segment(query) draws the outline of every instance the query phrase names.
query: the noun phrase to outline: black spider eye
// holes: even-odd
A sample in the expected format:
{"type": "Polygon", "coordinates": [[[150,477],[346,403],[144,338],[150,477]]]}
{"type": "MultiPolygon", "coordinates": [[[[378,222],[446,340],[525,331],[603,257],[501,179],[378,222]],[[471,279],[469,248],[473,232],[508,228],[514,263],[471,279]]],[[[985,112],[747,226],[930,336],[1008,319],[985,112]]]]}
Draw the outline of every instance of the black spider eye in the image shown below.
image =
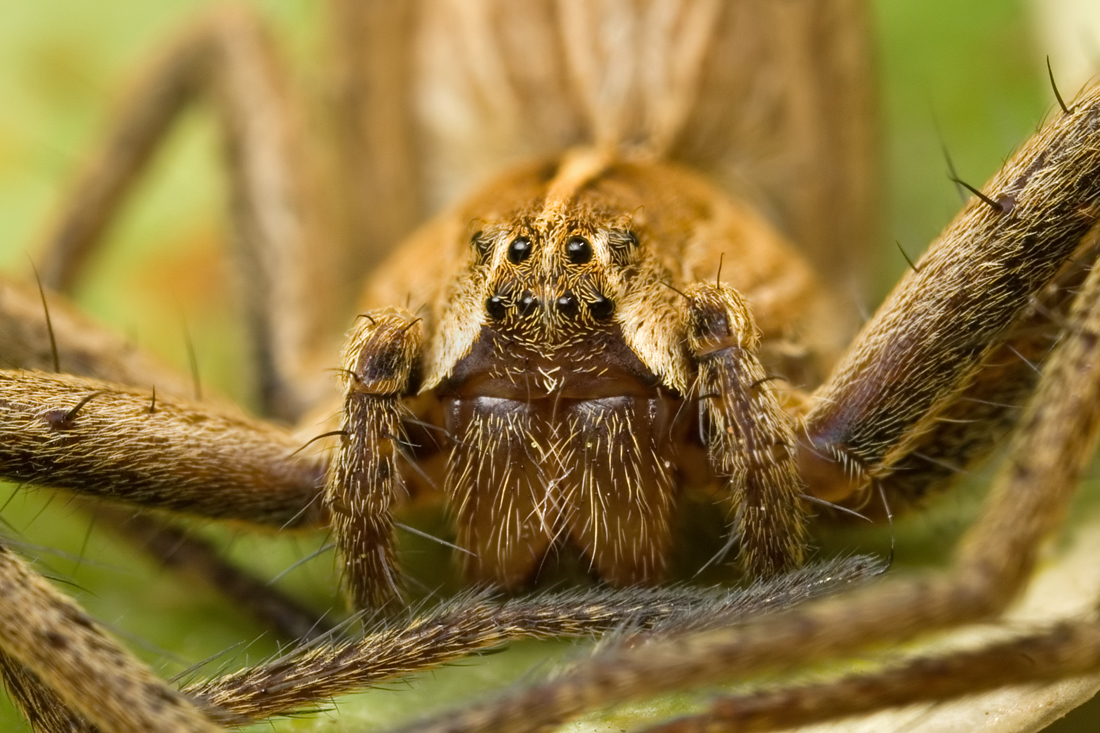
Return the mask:
{"type": "Polygon", "coordinates": [[[521,296],[518,302],[518,308],[521,315],[526,316],[531,314],[537,309],[539,302],[537,298],[529,291],[524,291],[521,296]]]}
{"type": "Polygon", "coordinates": [[[569,259],[572,264],[579,265],[586,264],[591,260],[593,253],[591,245],[584,237],[573,237],[567,242],[566,251],[569,259]]]}
{"type": "Polygon", "coordinates": [[[556,305],[559,312],[562,316],[571,317],[577,314],[579,305],[576,296],[570,291],[566,291],[563,295],[557,298],[556,305]]]}
{"type": "Polygon", "coordinates": [[[489,316],[495,320],[503,320],[507,312],[506,306],[502,298],[498,295],[494,295],[486,301],[486,309],[489,316]]]}
{"type": "Polygon", "coordinates": [[[532,247],[531,240],[526,237],[518,237],[510,243],[508,251],[508,260],[514,264],[520,264],[530,256],[532,247]]]}
{"type": "Polygon", "coordinates": [[[604,296],[600,295],[594,301],[589,304],[589,310],[593,317],[599,320],[605,320],[611,317],[614,311],[614,305],[612,301],[604,296]]]}

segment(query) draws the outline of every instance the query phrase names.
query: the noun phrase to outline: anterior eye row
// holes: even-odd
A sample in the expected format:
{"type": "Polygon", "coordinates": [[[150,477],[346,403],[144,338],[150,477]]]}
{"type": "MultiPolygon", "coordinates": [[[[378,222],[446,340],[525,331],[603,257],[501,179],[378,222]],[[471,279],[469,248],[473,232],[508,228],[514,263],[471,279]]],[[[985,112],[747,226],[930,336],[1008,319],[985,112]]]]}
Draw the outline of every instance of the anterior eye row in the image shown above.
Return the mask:
{"type": "Polygon", "coordinates": [[[579,305],[578,300],[572,291],[567,291],[556,299],[556,305],[559,312],[562,316],[569,317],[575,316],[579,310],[579,305]]]}
{"type": "Polygon", "coordinates": [[[539,300],[534,294],[529,291],[524,291],[521,295],[517,303],[518,308],[520,315],[525,316],[532,314],[539,307],[539,300]]]}
{"type": "MultiPolygon", "coordinates": [[[[514,307],[521,317],[529,316],[537,311],[540,305],[540,299],[529,290],[525,290],[513,301],[509,302],[507,297],[498,292],[485,301],[486,312],[492,320],[501,321],[507,317],[510,307],[514,307]]],[[[614,314],[614,302],[598,292],[594,297],[583,301],[592,317],[598,320],[607,320],[614,314]]],[[[568,290],[553,300],[553,306],[562,317],[571,318],[579,314],[582,301],[573,291],[568,290]]]]}
{"type": "Polygon", "coordinates": [[[602,295],[597,295],[596,299],[589,304],[589,309],[593,317],[599,320],[607,320],[614,314],[614,303],[609,299],[602,295]]]}
{"type": "Polygon", "coordinates": [[[495,320],[503,320],[507,314],[507,307],[502,297],[498,295],[494,295],[486,301],[486,310],[489,316],[495,320]]]}

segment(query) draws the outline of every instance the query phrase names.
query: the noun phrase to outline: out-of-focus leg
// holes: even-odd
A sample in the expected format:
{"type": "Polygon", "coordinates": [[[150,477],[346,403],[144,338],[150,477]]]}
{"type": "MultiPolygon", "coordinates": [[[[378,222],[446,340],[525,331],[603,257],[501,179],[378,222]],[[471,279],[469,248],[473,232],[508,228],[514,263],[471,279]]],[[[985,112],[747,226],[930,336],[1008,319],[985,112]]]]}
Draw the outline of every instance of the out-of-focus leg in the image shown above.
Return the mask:
{"type": "Polygon", "coordinates": [[[258,19],[242,7],[233,7],[212,13],[179,37],[136,85],[124,101],[101,149],[93,156],[74,185],[47,240],[42,269],[44,283],[51,288],[70,292],[78,282],[84,267],[152,157],[182,112],[199,99],[210,101],[220,120],[227,152],[234,258],[243,297],[247,330],[252,336],[260,402],[264,412],[293,422],[325,388],[320,374],[308,374],[303,359],[330,336],[326,301],[331,289],[321,286],[331,274],[331,252],[320,230],[319,215],[310,198],[310,173],[303,154],[299,124],[289,98],[282,68],[258,19]]]}

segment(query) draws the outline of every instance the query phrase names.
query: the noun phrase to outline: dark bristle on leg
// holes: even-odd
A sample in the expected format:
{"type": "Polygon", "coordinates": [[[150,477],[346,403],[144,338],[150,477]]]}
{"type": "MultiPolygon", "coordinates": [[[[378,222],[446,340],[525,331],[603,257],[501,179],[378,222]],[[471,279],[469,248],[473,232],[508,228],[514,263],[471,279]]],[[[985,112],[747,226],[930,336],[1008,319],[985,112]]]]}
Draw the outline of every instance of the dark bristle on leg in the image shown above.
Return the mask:
{"type": "MultiPolygon", "coordinates": [[[[245,726],[383,728],[395,719],[407,733],[546,733],[567,722],[675,733],[762,730],[859,715],[906,716],[892,707],[930,700],[919,725],[947,729],[945,707],[1026,729],[1100,685],[1097,602],[1074,616],[1065,599],[1100,596],[1088,583],[1098,523],[1068,508],[1100,431],[1100,87],[1062,99],[1075,72],[1065,51],[1084,26],[1053,40],[1045,74],[1019,50],[1026,29],[1010,8],[952,7],[933,60],[970,84],[964,105],[949,91],[940,141],[952,185],[937,177],[943,202],[908,190],[944,164],[928,144],[887,183],[878,164],[881,126],[928,129],[942,80],[925,83],[917,110],[874,83],[925,61],[892,34],[938,3],[738,0],[439,0],[213,4],[165,35],[175,3],[57,7],[49,0],[49,38],[21,31],[36,3],[4,15],[9,45],[31,50],[0,75],[18,82],[0,114],[0,201],[6,200],[11,163],[79,168],[41,242],[38,287],[0,278],[0,479],[12,482],[0,539],[0,682],[35,733],[210,731],[245,726]],[[890,544],[889,564],[862,556],[867,535],[825,529],[835,519],[880,523],[869,543],[890,544]],[[901,281],[880,306],[869,279],[883,250],[901,281]],[[1003,55],[954,33],[976,22],[1012,44],[1003,55]],[[913,254],[958,193],[964,211],[922,255],[913,254]],[[220,154],[224,165],[192,195],[178,182],[220,154]],[[126,40],[145,30],[160,35],[146,59],[127,59],[126,40]],[[64,129],[34,122],[37,108],[60,104],[64,129]],[[97,26],[111,28],[110,63],[94,58],[97,26]],[[958,116],[986,106],[998,114],[960,132],[958,116]],[[1019,121],[1001,105],[1008,93],[1032,97],[1019,121]],[[998,468],[979,520],[965,482],[982,490],[998,468]],[[111,320],[127,339],[85,317],[66,297],[111,320]],[[86,122],[103,119],[101,139],[83,155],[86,122]],[[126,87],[111,79],[116,61],[138,72],[126,87]],[[272,587],[285,584],[320,599],[301,604],[272,587]],[[171,369],[150,356],[159,346],[182,363],[171,369]],[[983,59],[945,63],[969,44],[983,59]],[[1068,513],[1066,538],[1044,549],[1068,513]],[[975,181],[984,160],[1001,172],[975,181]],[[470,693],[511,684],[485,701],[470,693]],[[150,227],[151,208],[171,213],[150,227]],[[985,65],[1001,76],[975,82],[985,65]],[[879,228],[877,211],[900,217],[879,228]]],[[[20,191],[0,222],[18,233],[42,180],[20,191]]]]}

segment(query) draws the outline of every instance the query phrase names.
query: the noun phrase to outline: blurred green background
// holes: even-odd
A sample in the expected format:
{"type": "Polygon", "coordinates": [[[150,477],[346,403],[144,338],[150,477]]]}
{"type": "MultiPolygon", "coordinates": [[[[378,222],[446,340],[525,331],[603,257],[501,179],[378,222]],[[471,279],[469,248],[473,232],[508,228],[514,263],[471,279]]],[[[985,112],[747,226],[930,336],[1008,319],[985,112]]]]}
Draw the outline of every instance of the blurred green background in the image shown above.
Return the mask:
{"type": "MultiPolygon", "coordinates": [[[[961,205],[956,189],[948,181],[941,146],[948,148],[961,177],[979,186],[1030,133],[1053,104],[1042,61],[1045,51],[1031,34],[1032,23],[1021,4],[1004,0],[879,0],[876,4],[884,123],[884,220],[879,252],[881,276],[873,291],[874,304],[906,267],[895,240],[914,258],[961,205]]],[[[171,32],[209,4],[200,0],[113,0],[95,3],[59,0],[28,3],[0,1],[0,268],[29,278],[29,259],[71,176],[103,128],[113,100],[171,32]]],[[[110,249],[99,259],[79,300],[89,311],[186,370],[184,320],[194,341],[204,381],[239,399],[248,393],[239,326],[232,319],[222,256],[224,186],[219,173],[219,146],[210,120],[192,112],[173,136],[111,237],[110,249]]],[[[169,675],[259,633],[227,604],[193,584],[160,574],[144,559],[117,544],[59,497],[0,486],[8,534],[21,539],[46,572],[67,579],[68,587],[99,619],[133,641],[141,654],[169,675]],[[61,555],[36,546],[60,548],[61,555]]],[[[287,722],[287,730],[359,730],[462,700],[466,695],[507,683],[550,651],[569,653],[569,645],[522,645],[488,664],[454,667],[426,677],[415,692],[376,691],[339,705],[342,717],[287,722]]],[[[258,0],[254,3],[269,18],[294,65],[298,85],[325,94],[323,20],[309,0],[258,0]]],[[[945,498],[933,513],[909,521],[901,533],[900,564],[937,560],[972,513],[973,499],[961,494],[945,498]]],[[[219,534],[234,556],[273,575],[319,545],[324,537],[306,536],[283,542],[232,533],[219,534]]],[[[280,581],[321,609],[339,602],[332,589],[332,562],[329,554],[280,581]]],[[[274,642],[263,638],[232,654],[234,665],[273,653],[274,642]]],[[[19,730],[22,723],[7,710],[0,712],[1,730],[19,730]]],[[[868,543],[881,549],[889,540],[881,529],[868,543]]]]}

